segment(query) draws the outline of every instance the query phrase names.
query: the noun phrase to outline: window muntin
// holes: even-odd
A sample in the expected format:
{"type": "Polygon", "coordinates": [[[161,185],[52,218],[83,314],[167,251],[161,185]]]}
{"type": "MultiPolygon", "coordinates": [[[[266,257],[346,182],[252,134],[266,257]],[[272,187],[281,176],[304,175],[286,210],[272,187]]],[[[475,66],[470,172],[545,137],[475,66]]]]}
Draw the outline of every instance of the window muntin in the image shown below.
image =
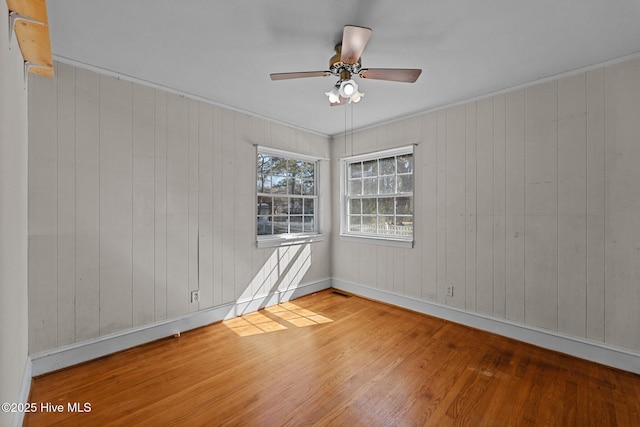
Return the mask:
{"type": "Polygon", "coordinates": [[[257,184],[256,188],[257,200],[257,218],[256,229],[258,241],[265,240],[276,240],[282,238],[288,239],[318,234],[318,212],[317,179],[318,161],[289,153],[274,152],[259,150],[257,156],[257,184]]]}
{"type": "Polygon", "coordinates": [[[344,167],[345,185],[343,195],[343,235],[413,241],[413,148],[403,149],[344,159],[344,167]]]}

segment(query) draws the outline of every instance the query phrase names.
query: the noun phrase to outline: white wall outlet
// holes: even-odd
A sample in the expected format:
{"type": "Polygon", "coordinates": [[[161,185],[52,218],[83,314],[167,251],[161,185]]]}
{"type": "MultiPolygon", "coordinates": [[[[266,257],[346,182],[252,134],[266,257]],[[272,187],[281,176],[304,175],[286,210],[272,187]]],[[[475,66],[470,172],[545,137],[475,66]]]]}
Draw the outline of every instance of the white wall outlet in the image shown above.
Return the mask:
{"type": "Polygon", "coordinates": [[[445,296],[449,297],[453,297],[454,288],[453,285],[451,285],[446,287],[446,292],[445,296]]]}
{"type": "Polygon", "coordinates": [[[195,303],[199,302],[199,290],[194,290],[196,291],[191,291],[191,297],[190,299],[191,303],[195,303]]]}

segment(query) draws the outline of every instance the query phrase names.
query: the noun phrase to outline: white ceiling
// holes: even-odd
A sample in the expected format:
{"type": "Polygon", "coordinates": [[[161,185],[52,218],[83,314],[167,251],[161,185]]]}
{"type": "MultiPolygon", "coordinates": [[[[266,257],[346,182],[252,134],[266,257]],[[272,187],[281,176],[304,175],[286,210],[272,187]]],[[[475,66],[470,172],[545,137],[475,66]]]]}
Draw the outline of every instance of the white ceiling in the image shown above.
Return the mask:
{"type": "Polygon", "coordinates": [[[286,0],[135,0],[49,0],[48,8],[53,55],[57,60],[116,74],[135,81],[145,82],[235,109],[326,135],[336,135],[345,132],[345,123],[357,129],[406,115],[435,108],[640,52],[640,0],[393,0],[336,0],[314,1],[286,0]],[[360,80],[360,88],[366,95],[360,104],[331,108],[324,93],[338,80],[334,76],[271,82],[268,74],[275,72],[326,70],[335,44],[341,40],[342,27],[349,24],[371,27],[373,32],[361,58],[364,68],[423,68],[423,73],[415,84],[360,80]]]}

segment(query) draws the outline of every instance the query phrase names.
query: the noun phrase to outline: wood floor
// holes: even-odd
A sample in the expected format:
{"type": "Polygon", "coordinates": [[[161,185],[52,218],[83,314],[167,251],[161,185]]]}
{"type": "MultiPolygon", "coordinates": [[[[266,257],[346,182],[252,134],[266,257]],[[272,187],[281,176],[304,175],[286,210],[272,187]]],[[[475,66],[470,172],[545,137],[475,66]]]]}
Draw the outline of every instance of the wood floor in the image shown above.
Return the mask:
{"type": "Polygon", "coordinates": [[[26,426],[81,425],[104,426],[161,425],[350,426],[640,426],[640,376],[595,364],[417,313],[355,297],[346,297],[328,290],[240,318],[199,329],[41,377],[33,380],[30,401],[39,404],[38,412],[25,416],[26,426]],[[63,405],[63,413],[40,412],[40,404],[63,405]],[[88,402],[91,412],[70,413],[68,404],[81,408],[88,402]]]}

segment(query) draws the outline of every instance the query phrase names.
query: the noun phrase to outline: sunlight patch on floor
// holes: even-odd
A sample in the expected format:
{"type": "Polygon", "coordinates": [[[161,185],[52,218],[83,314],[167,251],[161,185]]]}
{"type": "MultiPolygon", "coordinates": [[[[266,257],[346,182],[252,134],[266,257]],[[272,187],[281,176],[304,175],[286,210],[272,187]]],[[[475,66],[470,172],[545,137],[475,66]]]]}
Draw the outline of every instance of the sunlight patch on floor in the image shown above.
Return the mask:
{"type": "Polygon", "coordinates": [[[262,311],[280,320],[275,320],[259,311],[231,319],[223,322],[224,325],[240,336],[248,336],[288,329],[288,325],[298,327],[304,327],[333,322],[328,318],[310,310],[302,308],[290,302],[287,302],[266,308],[262,311]]]}

